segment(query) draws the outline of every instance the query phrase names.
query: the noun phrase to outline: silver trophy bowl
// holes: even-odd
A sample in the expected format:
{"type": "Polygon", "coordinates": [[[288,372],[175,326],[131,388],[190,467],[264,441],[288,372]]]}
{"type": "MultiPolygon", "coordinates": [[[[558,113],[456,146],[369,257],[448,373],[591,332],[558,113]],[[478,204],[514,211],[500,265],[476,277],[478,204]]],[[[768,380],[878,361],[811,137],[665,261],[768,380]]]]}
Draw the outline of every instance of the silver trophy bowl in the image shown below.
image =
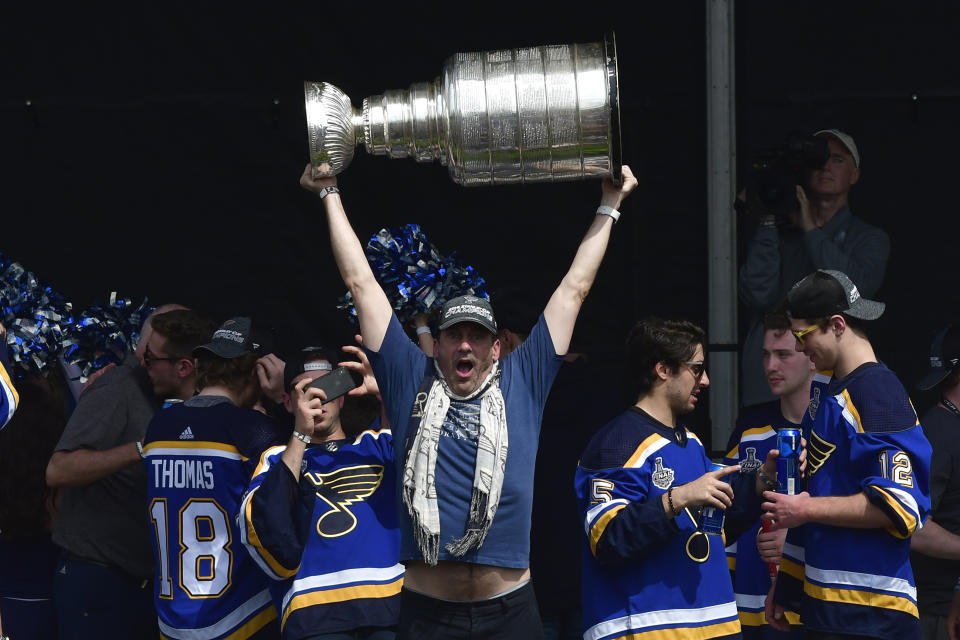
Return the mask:
{"type": "Polygon", "coordinates": [[[432,82],[413,83],[407,90],[389,90],[363,99],[359,110],[352,105],[349,97],[334,85],[323,82],[304,82],[304,88],[311,163],[314,177],[338,175],[351,163],[355,147],[362,143],[369,154],[445,164],[454,182],[467,186],[577,180],[610,175],[618,184],[621,179],[621,154],[617,63],[615,37],[611,32],[602,42],[545,46],[454,54],[445,62],[441,75],[432,82]]]}

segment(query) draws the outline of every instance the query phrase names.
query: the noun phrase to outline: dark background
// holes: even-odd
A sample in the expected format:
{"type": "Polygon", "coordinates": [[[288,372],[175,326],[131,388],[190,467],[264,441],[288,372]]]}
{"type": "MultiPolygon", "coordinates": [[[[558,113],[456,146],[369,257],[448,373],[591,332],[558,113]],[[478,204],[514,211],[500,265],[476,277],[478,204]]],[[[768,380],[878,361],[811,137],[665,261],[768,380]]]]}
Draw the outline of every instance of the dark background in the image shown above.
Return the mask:
{"type": "MultiPolygon", "coordinates": [[[[680,315],[706,324],[705,2],[533,3],[434,3],[261,3],[257,6],[198,3],[134,4],[114,9],[52,4],[1,10],[0,148],[4,234],[0,249],[82,308],[115,292],[137,300],[185,302],[223,318],[244,313],[276,329],[281,350],[316,341],[348,341],[352,329],[335,305],[344,290],[333,263],[320,204],[296,184],[307,158],[302,80],[325,80],[340,86],[358,105],[363,97],[436,77],[446,57],[456,52],[601,39],[605,30],[617,30],[625,160],[640,178],[640,188],[627,202],[593,292],[585,305],[578,332],[594,353],[615,363],[628,327],[644,314],[680,315]]],[[[863,174],[850,199],[854,213],[890,232],[893,247],[885,283],[877,297],[890,305],[873,334],[879,355],[911,386],[924,369],[930,338],[939,327],[958,317],[955,259],[957,201],[956,156],[960,107],[960,5],[949,0],[903,4],[863,2],[737,3],[738,159],[742,167],[760,150],[778,144],[790,131],[837,127],[852,133],[861,150],[863,174]]],[[[370,157],[361,150],[340,180],[345,206],[363,240],[382,227],[418,222],[442,252],[455,250],[487,279],[496,301],[497,289],[521,286],[541,305],[565,272],[599,199],[598,182],[468,189],[453,184],[442,166],[370,157]]],[[[935,398],[917,394],[919,410],[935,398]]]]}

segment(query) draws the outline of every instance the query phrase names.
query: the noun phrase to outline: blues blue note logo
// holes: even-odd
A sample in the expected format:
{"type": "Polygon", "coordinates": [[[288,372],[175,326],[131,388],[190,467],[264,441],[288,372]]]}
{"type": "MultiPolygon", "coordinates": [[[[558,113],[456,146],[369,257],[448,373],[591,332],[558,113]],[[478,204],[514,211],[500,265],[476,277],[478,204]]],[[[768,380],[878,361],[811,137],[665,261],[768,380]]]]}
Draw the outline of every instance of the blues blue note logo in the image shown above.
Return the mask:
{"type": "Polygon", "coordinates": [[[811,477],[825,464],[830,456],[836,449],[836,445],[825,440],[814,431],[811,431],[811,437],[807,449],[809,473],[811,477]]]}
{"type": "Polygon", "coordinates": [[[746,458],[740,462],[741,468],[741,473],[747,472],[751,472],[757,469],[761,466],[761,461],[757,459],[756,454],[757,451],[755,447],[749,447],[745,449],[746,458]]]}
{"type": "Polygon", "coordinates": [[[652,474],[653,485],[662,490],[668,489],[673,483],[675,474],[674,470],[663,466],[662,456],[655,459],[655,469],[652,474]]]}
{"type": "Polygon", "coordinates": [[[814,387],[813,391],[813,395],[808,406],[808,413],[811,420],[814,420],[820,403],[820,388],[814,387]]]}
{"type": "Polygon", "coordinates": [[[316,496],[331,508],[319,517],[316,526],[317,531],[322,537],[332,538],[345,535],[356,527],[357,519],[350,509],[351,505],[361,501],[373,494],[382,481],[384,469],[383,465],[361,465],[341,468],[329,473],[310,472],[304,475],[316,489],[316,496]]]}

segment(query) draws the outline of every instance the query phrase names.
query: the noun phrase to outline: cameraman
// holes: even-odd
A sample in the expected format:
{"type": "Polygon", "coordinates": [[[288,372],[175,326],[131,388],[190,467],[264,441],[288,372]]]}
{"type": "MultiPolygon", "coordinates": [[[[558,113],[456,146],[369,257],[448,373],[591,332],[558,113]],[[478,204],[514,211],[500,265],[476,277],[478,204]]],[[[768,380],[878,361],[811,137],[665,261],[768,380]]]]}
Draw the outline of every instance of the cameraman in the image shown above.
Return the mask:
{"type": "Polygon", "coordinates": [[[819,269],[830,269],[845,272],[860,288],[860,295],[869,297],[877,291],[882,283],[890,247],[887,233],[853,215],[848,204],[849,192],[860,176],[860,155],[852,137],[836,129],[816,131],[813,136],[825,138],[829,148],[829,156],[823,167],[807,172],[807,188],[796,187],[798,207],[787,220],[779,220],[773,215],[756,215],[756,227],[748,244],[746,258],[739,271],[739,296],[751,312],[750,326],[742,348],[742,401],[745,406],[772,400],[759,359],[763,335],[762,314],[782,302],[791,286],[809,273],[819,269]]]}

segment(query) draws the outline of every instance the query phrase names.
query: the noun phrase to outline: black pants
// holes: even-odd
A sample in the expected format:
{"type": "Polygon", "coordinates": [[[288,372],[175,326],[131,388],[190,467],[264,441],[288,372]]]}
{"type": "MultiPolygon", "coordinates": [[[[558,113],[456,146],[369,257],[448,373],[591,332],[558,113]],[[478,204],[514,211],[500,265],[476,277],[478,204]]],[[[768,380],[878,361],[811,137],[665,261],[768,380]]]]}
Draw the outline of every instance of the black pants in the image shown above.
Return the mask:
{"type": "Polygon", "coordinates": [[[105,638],[123,638],[127,640],[156,640],[159,636],[156,612],[154,608],[152,580],[138,580],[117,569],[64,556],[61,560],[54,576],[54,598],[61,640],[101,640],[105,638]]]}
{"type": "Polygon", "coordinates": [[[541,640],[543,635],[537,604],[532,585],[528,583],[502,597],[474,602],[452,602],[433,598],[405,589],[401,593],[401,608],[397,636],[398,640],[541,640]]]}

